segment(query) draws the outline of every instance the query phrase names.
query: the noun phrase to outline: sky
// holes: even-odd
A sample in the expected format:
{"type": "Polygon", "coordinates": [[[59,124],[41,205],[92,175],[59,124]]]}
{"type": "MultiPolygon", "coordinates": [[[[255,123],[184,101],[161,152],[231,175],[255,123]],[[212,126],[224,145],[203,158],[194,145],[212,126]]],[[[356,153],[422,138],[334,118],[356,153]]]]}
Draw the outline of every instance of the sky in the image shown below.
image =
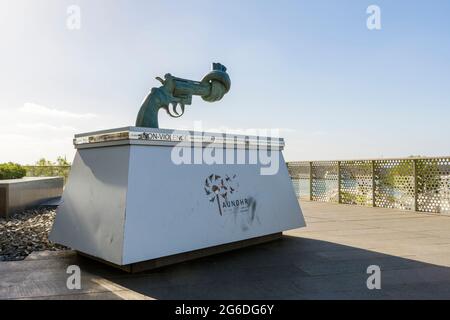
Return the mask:
{"type": "Polygon", "coordinates": [[[0,163],[9,161],[31,164],[43,157],[53,160],[64,155],[71,162],[75,151],[72,144],[73,135],[77,133],[133,125],[141,103],[152,87],[160,85],[154,78],[169,72],[178,77],[199,80],[211,69],[211,62],[220,62],[228,68],[232,83],[230,92],[219,102],[209,103],[196,96],[182,117],[174,120],[161,111],[159,119],[161,128],[192,129],[198,120],[206,131],[225,128],[238,132],[247,129],[278,129],[287,144],[284,153],[286,160],[360,159],[417,155],[442,156],[450,153],[450,1],[425,1],[301,0],[154,1],[142,0],[0,0],[0,163]],[[366,22],[370,15],[366,11],[371,4],[380,7],[381,30],[369,30],[366,22]],[[68,20],[74,16],[66,10],[74,4],[80,9],[79,29],[68,28],[68,20]]]}

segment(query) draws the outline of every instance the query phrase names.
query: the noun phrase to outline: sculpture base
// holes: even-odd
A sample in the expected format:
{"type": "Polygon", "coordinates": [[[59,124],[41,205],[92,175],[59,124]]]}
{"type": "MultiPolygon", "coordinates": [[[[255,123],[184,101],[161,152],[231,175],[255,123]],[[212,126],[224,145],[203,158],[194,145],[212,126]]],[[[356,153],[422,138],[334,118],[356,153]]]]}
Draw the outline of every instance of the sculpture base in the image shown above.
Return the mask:
{"type": "Polygon", "coordinates": [[[186,258],[173,258],[179,255],[195,256],[198,250],[209,250],[222,245],[234,246],[239,242],[280,233],[287,230],[306,226],[281,152],[283,143],[281,139],[270,140],[271,155],[278,168],[272,175],[262,175],[263,163],[188,163],[190,159],[185,157],[186,163],[179,164],[177,149],[180,141],[196,141],[193,145],[186,147],[182,153],[190,153],[194,159],[197,153],[206,155],[213,144],[216,154],[224,153],[224,157],[232,154],[236,161],[242,151],[246,159],[257,158],[260,148],[268,148],[268,139],[263,137],[227,136],[220,142],[220,133],[215,137],[196,132],[179,131],[175,133],[169,130],[130,127],[75,136],[75,144],[77,151],[49,239],[83,253],[119,266],[129,266],[144,262],[148,265],[159,266],[170,261],[186,258]]]}
{"type": "Polygon", "coordinates": [[[101,262],[129,273],[137,273],[152,270],[171,265],[188,261],[213,255],[227,252],[240,249],[251,246],[265,243],[277,240],[282,238],[282,232],[258,237],[239,241],[192,251],[169,256],[149,260],[128,265],[117,265],[109,262],[89,255],[82,252],[77,252],[81,255],[94,260],[101,262]]]}

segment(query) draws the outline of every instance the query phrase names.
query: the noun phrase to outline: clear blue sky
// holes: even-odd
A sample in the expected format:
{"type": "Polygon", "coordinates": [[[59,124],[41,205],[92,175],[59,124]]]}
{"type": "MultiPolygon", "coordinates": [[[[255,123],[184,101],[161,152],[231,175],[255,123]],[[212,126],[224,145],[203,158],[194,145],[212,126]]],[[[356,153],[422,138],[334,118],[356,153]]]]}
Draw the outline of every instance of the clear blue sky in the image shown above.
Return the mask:
{"type": "Polygon", "coordinates": [[[133,125],[141,102],[151,87],[159,84],[154,78],[169,72],[177,76],[199,80],[210,68],[211,62],[217,61],[227,65],[232,81],[232,90],[221,102],[209,104],[196,97],[181,119],[172,119],[160,113],[160,126],[167,128],[191,128],[195,120],[202,120],[204,128],[280,128],[287,144],[285,155],[288,160],[363,158],[450,154],[450,1],[311,1],[195,1],[180,1],[43,0],[37,1],[0,0],[0,162],[11,160],[28,164],[40,157],[54,158],[58,155],[74,156],[71,139],[73,133],[122,126],[133,125]],[[81,30],[69,31],[66,26],[67,7],[72,4],[80,5],[81,13],[81,30]],[[381,9],[381,30],[368,31],[366,7],[376,3],[381,9]]]}

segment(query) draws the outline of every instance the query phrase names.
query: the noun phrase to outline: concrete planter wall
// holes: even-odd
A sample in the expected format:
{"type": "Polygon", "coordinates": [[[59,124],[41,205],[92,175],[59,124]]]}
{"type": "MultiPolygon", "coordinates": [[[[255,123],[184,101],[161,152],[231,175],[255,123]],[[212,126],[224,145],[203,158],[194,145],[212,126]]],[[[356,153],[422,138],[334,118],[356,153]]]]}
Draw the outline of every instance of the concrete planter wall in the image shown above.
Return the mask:
{"type": "Polygon", "coordinates": [[[50,199],[62,196],[64,177],[26,177],[21,179],[5,180],[0,180],[0,217],[4,217],[8,218],[8,216],[19,211],[36,206],[50,199]]]}

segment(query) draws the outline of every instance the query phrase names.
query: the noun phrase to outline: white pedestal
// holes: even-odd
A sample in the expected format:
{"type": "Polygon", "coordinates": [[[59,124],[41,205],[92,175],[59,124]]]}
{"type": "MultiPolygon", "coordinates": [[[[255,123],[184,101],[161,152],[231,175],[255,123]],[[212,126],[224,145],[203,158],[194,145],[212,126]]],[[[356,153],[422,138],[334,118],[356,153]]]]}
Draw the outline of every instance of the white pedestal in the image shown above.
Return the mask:
{"type": "Polygon", "coordinates": [[[265,138],[239,136],[227,137],[226,143],[216,138],[211,138],[211,134],[201,137],[202,133],[130,127],[77,135],[74,140],[77,151],[63,195],[63,202],[58,209],[50,240],[111,263],[121,266],[277,233],[286,230],[306,226],[281,152],[284,143],[282,139],[271,140],[273,155],[279,155],[279,169],[275,175],[261,175],[262,164],[176,164],[173,160],[173,150],[179,141],[204,141],[184,150],[191,150],[193,159],[195,151],[208,152],[207,144],[214,140],[213,146],[227,154],[234,152],[235,161],[239,152],[245,152],[247,157],[256,155],[261,147],[268,146],[265,138]],[[221,187],[218,192],[213,185],[221,187]]]}

